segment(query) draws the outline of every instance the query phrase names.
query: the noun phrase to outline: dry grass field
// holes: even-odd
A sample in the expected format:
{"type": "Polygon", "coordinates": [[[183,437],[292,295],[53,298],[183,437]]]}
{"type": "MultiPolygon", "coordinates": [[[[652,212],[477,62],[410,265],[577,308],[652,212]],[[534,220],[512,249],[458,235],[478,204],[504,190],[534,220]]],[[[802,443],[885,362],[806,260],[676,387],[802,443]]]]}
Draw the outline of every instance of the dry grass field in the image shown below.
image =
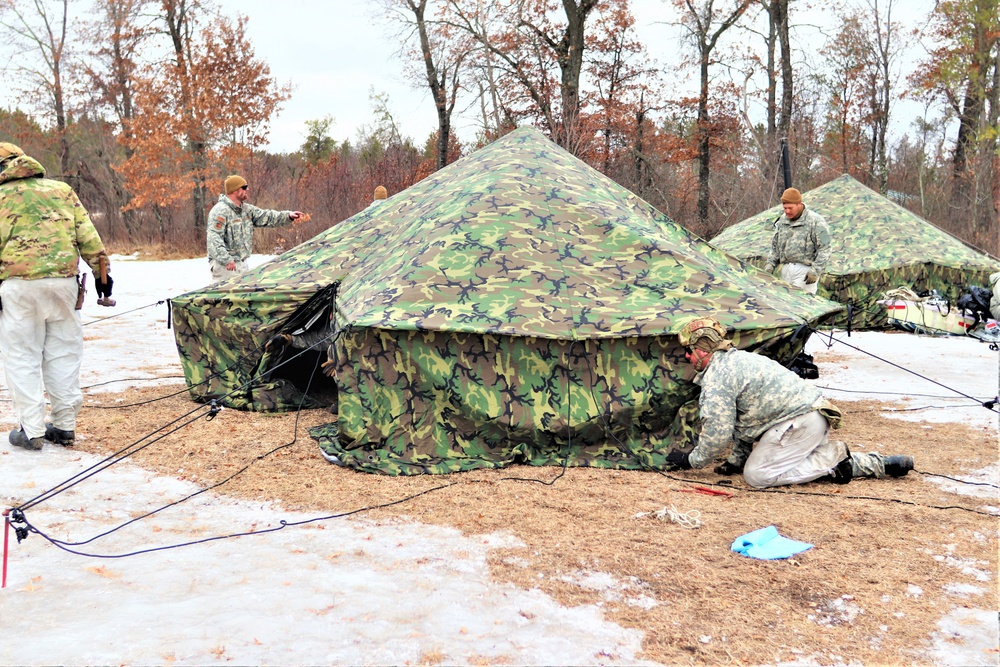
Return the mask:
{"type": "MultiPolygon", "coordinates": [[[[844,487],[821,482],[774,490],[752,491],[739,477],[723,478],[709,470],[669,473],[522,466],[441,476],[391,477],[357,473],[325,462],[306,428],[329,421],[332,415],[320,410],[273,415],[225,410],[211,421],[199,419],[132,456],[140,466],[208,486],[222,483],[215,491],[237,498],[276,501],[284,507],[325,516],[363,511],[370,520],[389,522],[408,521],[451,526],[470,536],[502,531],[515,535],[524,546],[494,550],[490,564],[493,578],[527,589],[539,589],[565,605],[600,604],[609,620],[645,632],[644,658],[666,664],[753,665],[814,658],[824,664],[839,662],[870,665],[921,664],[938,620],[957,605],[997,610],[997,518],[984,507],[997,501],[946,492],[923,473],[959,476],[997,461],[996,438],[987,428],[899,421],[879,415],[880,404],[837,401],[848,415],[845,427],[834,434],[856,450],[913,454],[918,471],[902,479],[858,480],[844,487]],[[786,561],[758,561],[734,554],[729,547],[736,536],[773,524],[783,536],[811,543],[815,547],[786,561]],[[948,593],[946,585],[973,582],[969,570],[989,578],[984,595],[969,600],[948,593]],[[698,529],[657,518],[656,512],[671,507],[686,514],[700,512],[698,529]],[[694,493],[695,486],[729,490],[733,497],[694,493]]],[[[77,444],[79,449],[107,456],[194,409],[191,418],[203,412],[179,385],[111,394],[88,394],[77,430],[90,436],[77,444]],[[98,409],[150,401],[177,392],[174,396],[124,409],[98,409]]]]}

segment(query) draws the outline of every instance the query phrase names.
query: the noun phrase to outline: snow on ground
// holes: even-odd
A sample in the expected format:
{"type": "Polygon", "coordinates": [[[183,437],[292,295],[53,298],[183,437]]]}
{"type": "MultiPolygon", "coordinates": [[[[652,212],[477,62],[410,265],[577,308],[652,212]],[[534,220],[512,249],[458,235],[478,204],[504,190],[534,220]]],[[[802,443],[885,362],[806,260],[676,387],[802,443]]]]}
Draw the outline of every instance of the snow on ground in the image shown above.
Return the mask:
{"type": "Polygon", "coordinates": [[[813,381],[832,400],[852,400],[905,401],[907,408],[929,407],[907,412],[886,412],[886,416],[907,420],[945,423],[957,421],[971,425],[997,428],[1000,424],[1000,414],[984,408],[982,403],[996,398],[1000,390],[1000,356],[990,350],[987,343],[968,336],[920,336],[906,333],[858,332],[850,334],[837,330],[832,335],[826,332],[811,336],[805,351],[820,360],[827,353],[840,360],[823,365],[819,379],[813,381]]]}
{"type": "MultiPolygon", "coordinates": [[[[93,543],[68,548],[84,552],[119,554],[252,529],[261,534],[119,559],[81,558],[60,550],[35,535],[17,545],[12,536],[7,588],[0,593],[0,615],[6,640],[0,647],[0,664],[401,664],[406,662],[544,664],[637,664],[643,634],[606,621],[597,605],[565,609],[537,590],[525,591],[490,581],[486,560],[489,549],[512,544],[512,536],[501,534],[467,536],[442,527],[351,518],[288,527],[269,533],[262,530],[311,518],[279,507],[207,494],[93,543]]],[[[835,332],[833,341],[813,336],[806,351],[816,355],[822,374],[815,382],[834,400],[904,401],[908,407],[948,405],[946,409],[886,413],[901,418],[980,425],[998,431],[997,415],[976,404],[998,395],[1000,356],[974,339],[835,332]],[[895,368],[859,350],[866,351],[938,381],[942,387],[895,368]],[[976,399],[953,397],[950,387],[976,399]],[[824,363],[828,343],[834,360],[824,363]]],[[[94,389],[119,390],[128,385],[150,386],[143,378],[181,374],[165,304],[151,305],[208,283],[206,259],[149,263],[114,257],[115,309],[100,308],[91,292],[84,308],[85,356],[81,384],[85,386],[126,378],[94,389]]],[[[30,510],[30,519],[59,539],[87,539],[195,488],[186,483],[122,463],[30,510]],[[122,496],[128,496],[128,515],[120,508],[122,496]]],[[[954,562],[956,578],[944,588],[957,604],[940,622],[927,661],[937,665],[996,664],[990,653],[999,643],[996,611],[975,608],[996,584],[965,573],[984,571],[958,554],[941,553],[942,562],[954,562]]],[[[94,464],[96,457],[48,445],[41,454],[12,448],[0,437],[0,481],[5,494],[26,499],[94,464]]],[[[999,506],[996,489],[947,482],[941,488],[949,493],[975,493],[999,506]]],[[[1000,463],[970,474],[969,480],[998,483],[1000,463]]],[[[0,391],[0,425],[16,426],[11,404],[0,391]]],[[[612,575],[586,572],[588,578],[614,587],[612,575]]],[[[254,255],[251,266],[267,259],[254,255]]]]}

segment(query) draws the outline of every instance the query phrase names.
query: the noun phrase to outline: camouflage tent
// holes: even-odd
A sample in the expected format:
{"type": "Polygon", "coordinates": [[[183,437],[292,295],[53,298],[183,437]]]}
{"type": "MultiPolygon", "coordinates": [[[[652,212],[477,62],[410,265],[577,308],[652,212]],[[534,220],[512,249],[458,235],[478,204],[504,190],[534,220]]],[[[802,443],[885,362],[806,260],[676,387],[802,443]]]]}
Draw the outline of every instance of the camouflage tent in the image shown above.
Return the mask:
{"type": "Polygon", "coordinates": [[[758,271],[746,272],[739,262],[686,231],[641,200],[530,129],[522,128],[384,201],[379,202],[253,271],[171,300],[177,343],[192,398],[255,410],[283,410],[313,403],[301,394],[337,390],[337,422],[312,430],[327,458],[356,469],[393,474],[440,473],[520,462],[633,468],[660,467],[672,446],[688,443],[697,390],[675,334],[688,318],[711,313],[733,331],[739,348],[754,347],[787,362],[803,347],[809,323],[840,309],[839,305],[793,290],[758,271]],[[277,333],[304,332],[319,341],[327,331],[330,338],[291,365],[296,350],[264,351],[264,343],[277,333]],[[314,372],[330,355],[325,374],[314,372]]]}
{"type": "MultiPolygon", "coordinates": [[[[1000,260],[970,248],[961,241],[865,186],[850,176],[844,175],[806,193],[803,198],[807,206],[825,217],[831,230],[832,246],[831,257],[818,291],[820,295],[849,306],[828,325],[861,329],[877,329],[887,327],[886,310],[876,303],[885,291],[907,286],[915,291],[936,290],[953,305],[967,285],[987,286],[989,274],[1000,270],[1000,260]]],[[[775,220],[783,213],[781,207],[777,206],[726,229],[711,241],[713,245],[758,267],[766,263],[775,220]]]]}

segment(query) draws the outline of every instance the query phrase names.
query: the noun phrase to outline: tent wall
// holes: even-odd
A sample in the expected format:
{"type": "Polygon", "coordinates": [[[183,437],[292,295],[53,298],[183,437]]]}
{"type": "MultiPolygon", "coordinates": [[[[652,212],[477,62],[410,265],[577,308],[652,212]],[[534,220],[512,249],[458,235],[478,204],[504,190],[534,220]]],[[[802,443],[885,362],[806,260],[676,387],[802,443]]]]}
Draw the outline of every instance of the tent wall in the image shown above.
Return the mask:
{"type": "Polygon", "coordinates": [[[289,296],[286,292],[256,290],[244,294],[235,290],[219,296],[208,294],[196,298],[182,297],[171,301],[171,318],[180,359],[192,400],[203,402],[216,400],[226,407],[262,411],[278,411],[317,406],[315,402],[305,399],[292,382],[272,378],[260,370],[268,368],[271,361],[263,349],[267,341],[313,298],[325,292],[318,287],[313,294],[289,296]]]}
{"type": "MultiPolygon", "coordinates": [[[[692,382],[693,372],[674,336],[600,339],[579,341],[439,332],[356,329],[340,338],[335,345],[339,408],[338,422],[312,430],[327,455],[336,456],[341,464],[363,471],[397,475],[450,472],[506,466],[515,462],[530,464],[662,469],[670,449],[693,447],[698,389],[692,382]]],[[[736,339],[739,346],[768,345],[768,355],[791,358],[803,347],[806,334],[793,339],[789,331],[758,330],[736,339]]]]}

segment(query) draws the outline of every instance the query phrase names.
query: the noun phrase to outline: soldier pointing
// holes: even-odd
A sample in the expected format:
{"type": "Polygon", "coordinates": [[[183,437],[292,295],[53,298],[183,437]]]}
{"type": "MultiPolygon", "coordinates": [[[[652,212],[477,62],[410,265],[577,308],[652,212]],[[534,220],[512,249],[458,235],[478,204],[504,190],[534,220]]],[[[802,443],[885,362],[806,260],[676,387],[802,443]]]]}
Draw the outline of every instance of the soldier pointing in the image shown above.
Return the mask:
{"type": "Polygon", "coordinates": [[[224,194],[220,194],[218,201],[209,213],[207,228],[207,251],[213,280],[221,280],[247,271],[247,260],[252,252],[253,234],[254,227],[276,227],[286,225],[304,215],[298,211],[283,211],[262,209],[246,203],[249,197],[247,181],[238,175],[232,175],[224,180],[224,194]]]}

